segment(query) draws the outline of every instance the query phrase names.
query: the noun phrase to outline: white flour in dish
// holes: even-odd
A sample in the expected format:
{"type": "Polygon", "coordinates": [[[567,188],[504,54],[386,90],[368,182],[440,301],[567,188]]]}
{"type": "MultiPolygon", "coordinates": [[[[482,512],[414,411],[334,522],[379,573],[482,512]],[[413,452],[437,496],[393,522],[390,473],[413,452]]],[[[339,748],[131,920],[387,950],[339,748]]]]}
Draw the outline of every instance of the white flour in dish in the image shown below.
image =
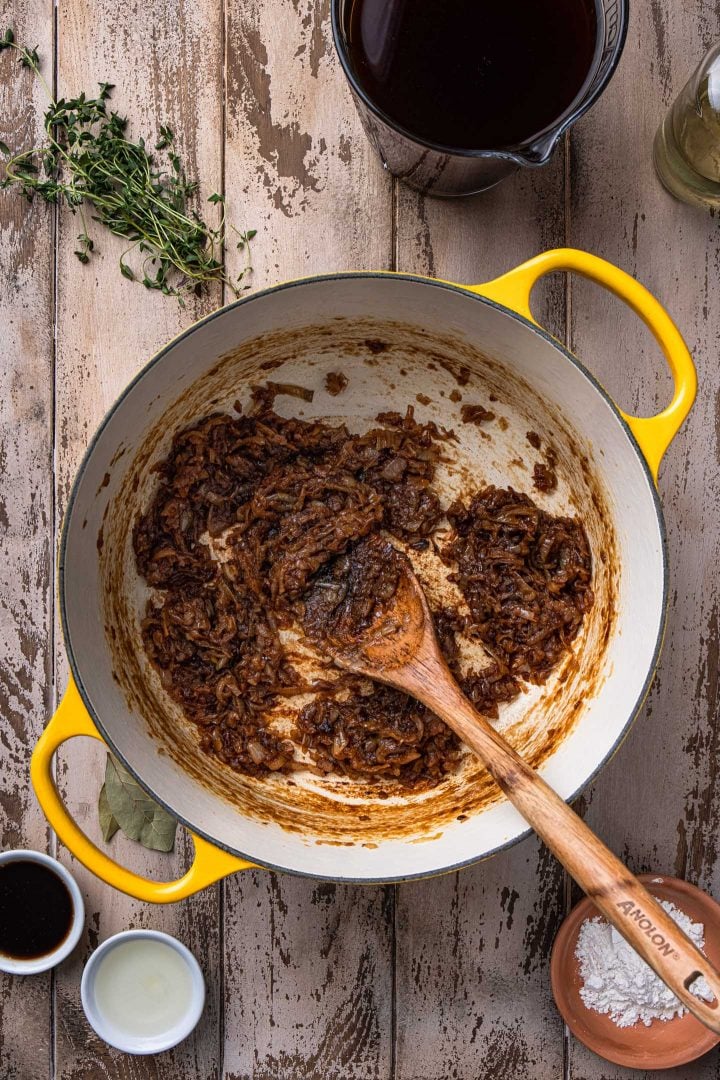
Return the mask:
{"type": "MultiPolygon", "coordinates": [[[[624,1028],[640,1022],[648,1026],[656,1019],[666,1021],[685,1014],[687,1010],[646,963],[611,925],[599,916],[584,921],[580,929],[575,953],[583,983],[580,994],[585,1006],[608,1016],[619,1027],[624,1028]]],[[[700,950],[704,948],[704,924],[694,922],[671,902],[664,900],[660,902],[664,909],[700,950]]],[[[711,1002],[714,996],[705,980],[700,976],[692,986],[693,994],[711,1002]]]]}

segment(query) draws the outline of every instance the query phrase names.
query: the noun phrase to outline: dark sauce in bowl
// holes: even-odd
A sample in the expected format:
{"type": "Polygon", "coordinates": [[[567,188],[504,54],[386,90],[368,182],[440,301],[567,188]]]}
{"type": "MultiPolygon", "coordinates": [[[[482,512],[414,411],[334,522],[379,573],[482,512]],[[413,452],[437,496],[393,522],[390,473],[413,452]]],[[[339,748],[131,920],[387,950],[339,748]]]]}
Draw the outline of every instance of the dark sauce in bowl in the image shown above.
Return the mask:
{"type": "Polygon", "coordinates": [[[358,83],[377,108],[410,134],[436,145],[467,150],[494,150],[516,146],[551,127],[566,114],[579,97],[593,68],[598,30],[595,0],[515,0],[509,3],[480,0],[353,0],[348,21],[348,55],[358,83]]]}
{"type": "Polygon", "coordinates": [[[63,880],[48,866],[20,856],[0,864],[0,954],[19,960],[37,959],[55,951],[68,936],[72,926],[74,914],[73,900],[63,880]]]}

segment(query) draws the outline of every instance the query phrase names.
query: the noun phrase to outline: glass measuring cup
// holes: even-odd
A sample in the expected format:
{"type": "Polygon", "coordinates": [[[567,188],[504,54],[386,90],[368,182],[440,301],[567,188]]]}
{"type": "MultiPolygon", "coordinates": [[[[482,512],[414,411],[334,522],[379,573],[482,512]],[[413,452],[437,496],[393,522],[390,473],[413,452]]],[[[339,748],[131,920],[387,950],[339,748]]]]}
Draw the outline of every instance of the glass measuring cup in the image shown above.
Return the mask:
{"type": "Polygon", "coordinates": [[[477,193],[491,187],[520,167],[537,167],[547,163],[563,134],[599,97],[617,66],[626,37],[628,18],[628,0],[596,0],[597,32],[594,58],[584,84],[569,107],[548,126],[521,143],[496,149],[466,149],[431,142],[404,128],[388,116],[367,91],[354,69],[349,42],[351,9],[355,0],[332,0],[331,7],[333,37],[342,68],[349,82],[365,132],[389,172],[412,187],[436,196],[457,196],[477,193]]]}

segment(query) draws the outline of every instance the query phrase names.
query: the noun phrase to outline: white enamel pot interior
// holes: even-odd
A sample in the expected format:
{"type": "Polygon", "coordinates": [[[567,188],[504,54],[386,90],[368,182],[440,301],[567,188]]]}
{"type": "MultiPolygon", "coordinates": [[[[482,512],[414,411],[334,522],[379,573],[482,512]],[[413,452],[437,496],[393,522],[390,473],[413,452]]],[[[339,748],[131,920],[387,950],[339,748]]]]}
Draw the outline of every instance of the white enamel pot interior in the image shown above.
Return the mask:
{"type": "Polygon", "coordinates": [[[501,712],[499,726],[565,799],[576,795],[619,745],[646,692],[657,659],[664,619],[666,576],[662,520],[652,476],[621,414],[585,369],[567,351],[527,319],[459,287],[403,275],[351,274],[307,279],[260,292],[208,317],[169,344],[130,385],[105,419],[80,469],[64,525],[60,571],[62,618],[70,663],[82,699],[107,743],[149,791],[197,834],[253,862],[316,878],[389,881],[434,874],[478,860],[514,842],[528,830],[525,821],[499,794],[474,758],[436,789],[417,795],[399,795],[342,779],[321,780],[309,773],[255,780],[236,773],[199,751],[197,733],[164,694],[158,676],[143,659],[138,626],[148,593],[135,570],[131,529],[139,508],[147,504],[157,480],[152,467],[167,454],[172,432],[213,411],[231,411],[235,400],[248,404],[251,385],[269,378],[313,388],[313,402],[279,396],[278,412],[346,422],[353,431],[369,427],[380,410],[415,408],[416,417],[455,428],[461,438],[456,460],[438,476],[444,500],[490,482],[527,491],[551,511],[581,515],[593,548],[595,602],[570,656],[545,686],[531,689],[501,712]],[[525,438],[530,429],[552,442],[560,458],[558,490],[547,496],[532,491],[532,467],[537,455],[525,438]],[[482,429],[459,422],[461,402],[491,404],[499,419],[482,429]],[[341,371],[349,378],[345,393],[331,398],[323,386],[327,371],[341,371]]]}

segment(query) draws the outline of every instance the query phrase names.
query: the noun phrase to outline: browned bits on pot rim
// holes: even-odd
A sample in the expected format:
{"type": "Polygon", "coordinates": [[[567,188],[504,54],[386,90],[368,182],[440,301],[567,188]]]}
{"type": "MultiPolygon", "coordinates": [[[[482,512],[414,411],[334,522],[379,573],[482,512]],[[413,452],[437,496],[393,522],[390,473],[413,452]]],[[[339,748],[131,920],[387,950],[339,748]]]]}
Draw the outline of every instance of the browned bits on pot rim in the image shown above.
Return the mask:
{"type": "Polygon", "coordinates": [[[478,425],[495,420],[496,414],[479,404],[465,404],[461,406],[461,421],[466,424],[473,424],[478,425]]]}
{"type": "Polygon", "coordinates": [[[557,485],[557,478],[556,473],[543,463],[535,463],[533,470],[533,486],[540,492],[548,493],[556,489],[557,485]]]}
{"type": "Polygon", "coordinates": [[[332,396],[337,396],[345,390],[348,384],[348,377],[342,372],[331,371],[326,374],[325,379],[325,388],[328,394],[332,396]]]}
{"type": "Polygon", "coordinates": [[[551,446],[547,446],[544,456],[545,462],[540,462],[535,464],[533,472],[533,483],[536,490],[546,493],[554,491],[557,487],[557,475],[556,471],[557,461],[557,454],[551,446]]]}
{"type": "MultiPolygon", "coordinates": [[[[471,375],[469,368],[464,365],[460,365],[450,362],[438,354],[434,354],[433,358],[439,366],[450,374],[459,387],[464,387],[469,383],[471,375]]],[[[433,367],[429,362],[428,367],[433,367]]]]}

